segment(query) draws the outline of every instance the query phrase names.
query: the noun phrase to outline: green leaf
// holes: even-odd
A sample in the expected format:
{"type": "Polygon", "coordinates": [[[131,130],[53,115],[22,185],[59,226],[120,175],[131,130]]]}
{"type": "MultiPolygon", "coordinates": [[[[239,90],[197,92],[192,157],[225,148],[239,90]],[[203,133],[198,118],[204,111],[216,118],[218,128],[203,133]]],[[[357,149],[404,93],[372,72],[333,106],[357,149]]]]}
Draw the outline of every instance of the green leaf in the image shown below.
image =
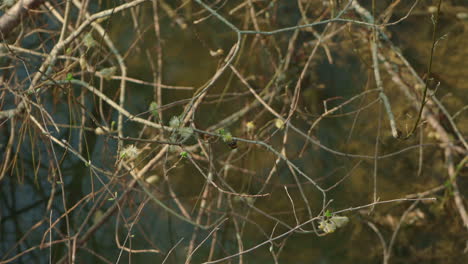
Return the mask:
{"type": "Polygon", "coordinates": [[[219,129],[218,132],[221,136],[222,140],[227,143],[229,143],[233,142],[233,138],[231,133],[224,129],[219,129]]]}
{"type": "Polygon", "coordinates": [[[349,222],[349,218],[345,216],[333,216],[330,220],[337,228],[342,227],[348,223],[349,222]]]}
{"type": "Polygon", "coordinates": [[[451,187],[452,189],[452,184],[450,180],[446,180],[444,183],[444,185],[445,187],[450,189],[451,187]]]}
{"type": "Polygon", "coordinates": [[[171,117],[171,119],[169,123],[169,126],[172,128],[179,128],[179,127],[181,123],[181,121],[179,117],[175,116],[171,117]]]}
{"type": "Polygon", "coordinates": [[[115,76],[116,70],[117,72],[117,67],[113,66],[112,67],[104,68],[99,71],[99,72],[104,79],[109,80],[111,79],[114,74],[115,76]]]}
{"type": "Polygon", "coordinates": [[[319,225],[319,228],[327,234],[333,233],[336,229],[342,227],[348,223],[349,222],[349,218],[345,216],[334,216],[329,219],[325,220],[322,220],[319,225]]]}
{"type": "Polygon", "coordinates": [[[112,201],[116,199],[117,197],[117,192],[114,192],[114,193],[113,197],[108,198],[109,201],[112,201]]]}
{"type": "Polygon", "coordinates": [[[178,133],[182,138],[184,140],[188,139],[193,133],[193,129],[189,127],[183,127],[178,130],[178,133]]]}
{"type": "Polygon", "coordinates": [[[5,7],[9,8],[10,7],[14,5],[15,4],[15,0],[3,0],[3,3],[2,8],[5,7]]]}
{"type": "Polygon", "coordinates": [[[325,213],[325,216],[328,217],[332,217],[332,215],[330,211],[328,209],[325,213]]]}
{"type": "Polygon", "coordinates": [[[182,151],[180,154],[181,157],[186,158],[188,157],[188,153],[186,151],[182,151]]]}
{"type": "Polygon", "coordinates": [[[73,74],[71,73],[67,73],[66,80],[70,81],[73,80],[73,74]]]}
{"type": "Polygon", "coordinates": [[[222,139],[223,141],[228,143],[233,141],[233,138],[231,133],[230,132],[226,132],[222,135],[222,139]]]}
{"type": "Polygon", "coordinates": [[[159,105],[155,102],[151,102],[150,107],[149,105],[149,110],[153,116],[157,118],[159,115],[158,116],[158,111],[159,105]]]}
{"type": "Polygon", "coordinates": [[[92,47],[96,45],[96,43],[92,36],[91,32],[90,32],[85,35],[83,40],[86,47],[88,48],[92,47]]]}

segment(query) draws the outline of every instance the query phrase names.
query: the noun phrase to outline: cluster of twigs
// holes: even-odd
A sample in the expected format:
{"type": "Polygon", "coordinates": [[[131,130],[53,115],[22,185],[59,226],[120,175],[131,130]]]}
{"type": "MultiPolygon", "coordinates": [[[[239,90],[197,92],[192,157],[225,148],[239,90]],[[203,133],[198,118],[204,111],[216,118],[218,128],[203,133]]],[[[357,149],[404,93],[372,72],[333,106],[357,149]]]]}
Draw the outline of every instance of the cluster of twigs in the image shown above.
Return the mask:
{"type": "MultiPolygon", "coordinates": [[[[288,27],[281,24],[288,12],[279,10],[282,1],[185,1],[139,0],[117,1],[109,6],[103,1],[76,0],[64,1],[19,1],[7,8],[0,19],[1,47],[2,56],[0,130],[2,134],[0,180],[3,191],[10,185],[28,184],[41,189],[40,218],[31,220],[21,236],[3,240],[1,263],[13,263],[37,256],[55,263],[74,263],[87,256],[93,256],[107,263],[119,262],[124,255],[155,254],[163,263],[183,253],[183,262],[225,263],[236,260],[242,263],[246,255],[265,246],[274,262],[279,263],[284,248],[295,233],[318,237],[329,235],[354,213],[373,210],[383,204],[412,203],[400,219],[388,243],[374,223],[366,222],[378,235],[383,249],[383,262],[388,264],[396,237],[405,218],[420,202],[434,202],[437,193],[450,188],[455,207],[464,226],[468,230],[468,217],[456,177],[466,166],[468,145],[455,119],[466,107],[453,116],[429,87],[432,71],[428,66],[426,81],[422,79],[388,35],[388,29],[408,19],[420,3],[415,0],[400,18],[388,20],[401,1],[378,9],[374,0],[370,12],[357,1],[294,1],[300,18],[288,27]],[[368,73],[366,85],[335,99],[323,98],[324,106],[307,108],[306,90],[318,85],[312,74],[321,60],[334,63],[339,42],[351,37],[356,49],[354,53],[368,73]],[[423,152],[426,148],[430,151],[443,150],[447,182],[388,200],[381,199],[381,172],[393,169],[380,164],[384,159],[397,164],[405,153],[413,153],[418,167],[412,176],[420,175],[426,166],[423,152]],[[186,34],[193,31],[217,67],[203,85],[182,86],[183,83],[166,83],[166,54],[168,34],[186,34]],[[371,200],[361,205],[336,201],[334,191],[340,188],[366,163],[373,169],[368,170],[371,200]],[[327,120],[349,117],[354,118],[345,144],[323,141],[318,132],[327,120]],[[233,33],[234,39],[228,48],[216,47],[211,50],[200,28],[220,27],[233,33]],[[321,154],[343,161],[345,172],[338,180],[316,173],[324,159],[321,154]],[[172,235],[149,235],[174,221],[176,229],[190,229],[174,243],[164,239],[172,235]],[[351,139],[361,116],[367,116],[374,139],[351,139]],[[119,250],[112,258],[94,249],[90,240],[104,237],[119,250]],[[135,54],[140,54],[151,81],[136,78],[130,62],[135,54]],[[137,90],[149,88],[152,95],[143,112],[134,106],[137,90]],[[382,143],[388,133],[392,142],[407,143],[404,147],[384,153],[382,143]],[[113,34],[122,26],[119,19],[132,21],[130,36],[113,34]],[[402,111],[413,112],[408,131],[398,119],[402,111]],[[97,233],[111,225],[116,226],[112,237],[97,233]],[[163,223],[156,228],[147,226],[155,214],[163,223]],[[75,166],[82,168],[82,180],[69,169],[75,166]],[[258,59],[266,70],[249,70],[258,59]],[[430,133],[436,133],[436,140],[427,143],[421,142],[430,133]],[[373,152],[369,154],[353,144],[368,145],[373,152]],[[442,113],[450,125],[443,126],[437,113],[442,113]],[[170,99],[184,94],[189,96],[179,100],[170,99]],[[254,227],[256,236],[246,232],[254,227]],[[289,218],[277,213],[281,208],[289,218]],[[335,203],[346,206],[336,210],[335,203]],[[313,40],[304,40],[304,32],[313,40]],[[288,185],[280,177],[288,177],[288,185]]],[[[15,210],[2,210],[2,233],[10,233],[15,210]]],[[[434,59],[440,8],[439,0],[433,23],[433,39],[429,65],[434,59]]],[[[11,188],[11,199],[32,199],[18,196],[11,188]]],[[[5,193],[3,205],[10,204],[5,193]]],[[[212,38],[227,38],[217,33],[212,38]]]]}

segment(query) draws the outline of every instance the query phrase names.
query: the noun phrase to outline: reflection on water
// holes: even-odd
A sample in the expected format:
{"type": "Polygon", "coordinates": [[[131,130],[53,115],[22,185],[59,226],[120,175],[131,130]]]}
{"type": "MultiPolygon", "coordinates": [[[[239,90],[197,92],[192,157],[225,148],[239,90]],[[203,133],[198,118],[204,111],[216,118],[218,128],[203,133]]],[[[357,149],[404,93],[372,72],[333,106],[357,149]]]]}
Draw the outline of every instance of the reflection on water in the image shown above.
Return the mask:
{"type": "MultiPolygon", "coordinates": [[[[99,262],[99,255],[113,262],[130,262],[129,254],[117,247],[116,242],[135,249],[151,248],[162,253],[131,254],[132,263],[161,263],[171,251],[166,263],[184,263],[194,230],[198,232],[196,245],[203,243],[191,259],[193,263],[224,257],[256,246],[272,237],[285,233],[297,224],[323,213],[322,194],[315,185],[302,176],[291,173],[290,166],[263,148],[240,141],[234,151],[220,139],[188,139],[187,147],[202,143],[205,148],[190,153],[198,167],[187,158],[167,152],[165,161],[146,174],[159,176],[148,188],[169,208],[176,209],[180,202],[195,219],[203,202],[210,210],[200,217],[202,223],[214,223],[216,219],[227,218],[214,238],[211,229],[201,231],[175,217],[150,200],[138,185],[128,186],[132,179],[128,174],[108,175],[93,171],[69,152],[55,146],[21,122],[14,125],[29,135],[14,143],[17,154],[12,171],[1,181],[1,255],[11,257],[43,242],[61,237],[68,231],[64,220],[53,227],[52,237],[44,236],[51,223],[40,223],[47,211],[53,221],[63,216],[63,198],[69,207],[79,204],[68,219],[72,236],[80,228],[87,230],[99,221],[105,211],[115,205],[115,200],[130,187],[131,194],[87,242],[78,246],[77,262],[99,262]],[[226,189],[223,194],[212,187],[204,194],[207,181],[199,170],[209,172],[215,183],[226,189]],[[268,196],[254,198],[231,195],[227,185],[240,194],[268,193],[268,196]],[[11,253],[10,248],[23,237],[27,237],[11,253]],[[61,171],[54,169],[56,163],[60,164],[61,171]],[[242,233],[242,245],[237,238],[242,233]],[[84,227],[80,225],[92,217],[84,227]],[[59,185],[65,185],[63,194],[59,185]],[[116,197],[108,196],[115,191],[116,197]]],[[[244,263],[273,263],[272,252],[279,255],[278,263],[376,263],[382,260],[382,248],[377,233],[389,241],[394,231],[400,227],[392,252],[392,263],[434,262],[457,263],[463,249],[462,225],[451,202],[450,188],[430,196],[440,198],[436,203],[422,203],[400,224],[400,217],[412,203],[392,203],[345,213],[351,221],[328,236],[319,237],[312,233],[292,233],[242,256],[244,263]]],[[[403,197],[444,184],[447,178],[443,151],[434,144],[423,148],[422,167],[418,147],[375,162],[371,159],[336,155],[312,144],[291,129],[274,127],[275,117],[259,105],[228,123],[224,128],[236,137],[264,141],[288,157],[290,161],[327,192],[327,209],[332,212],[373,202],[375,181],[379,201],[403,197]],[[245,126],[250,121],[255,124],[255,133],[249,132],[245,126]]],[[[328,32],[336,30],[337,35],[321,46],[308,67],[297,103],[297,113],[291,119],[292,124],[305,133],[320,115],[363,91],[374,88],[366,28],[336,24],[328,32]]],[[[160,16],[163,57],[162,83],[174,86],[191,86],[192,90],[162,89],[162,104],[171,106],[161,110],[164,124],[168,124],[171,117],[181,115],[188,101],[215,73],[236,40],[236,35],[213,16],[182,31],[168,16],[160,16]],[[224,50],[224,57],[212,56],[209,51],[224,50]]],[[[303,31],[298,34],[289,66],[281,78],[274,78],[278,67],[282,67],[288,50],[288,41],[295,36],[291,32],[270,36],[249,36],[244,39],[238,58],[233,63],[260,96],[275,90],[275,96],[265,99],[273,109],[287,116],[301,72],[314,46],[314,35],[325,27],[316,27],[317,32],[303,31]]],[[[393,153],[419,143],[417,136],[403,142],[392,138],[383,107],[376,102],[377,93],[368,93],[320,122],[310,135],[328,148],[346,153],[374,156],[377,136],[379,154],[393,153]]],[[[441,76],[441,85],[437,93],[452,114],[465,105],[467,49],[460,48],[467,40],[461,37],[466,30],[466,23],[444,14],[440,30],[451,39],[439,41],[433,72],[441,76]]],[[[136,31],[129,15],[116,14],[108,21],[108,33],[126,57],[129,77],[154,82],[153,67],[157,66],[156,38],[152,29],[136,31]]],[[[194,126],[205,129],[233,116],[255,101],[247,86],[228,70],[214,85],[193,116],[194,126]]],[[[424,72],[431,43],[431,27],[424,7],[418,5],[417,11],[425,14],[411,16],[388,32],[417,71],[424,72]]],[[[117,144],[115,139],[86,131],[82,142],[77,128],[62,127],[54,136],[67,141],[98,167],[111,171],[116,170],[117,144]]],[[[80,111],[65,103],[68,95],[59,92],[43,96],[42,103],[56,123],[76,126],[80,111]]],[[[128,82],[125,107],[129,112],[149,119],[148,106],[155,100],[154,87],[128,82]]],[[[413,123],[416,113],[396,87],[388,74],[382,78],[398,123],[407,132],[413,123]]],[[[277,28],[296,23],[301,16],[296,4],[278,3],[277,8],[265,9],[278,19],[273,26],[261,21],[262,28],[277,28]]],[[[58,262],[69,249],[62,243],[48,249],[31,251],[17,260],[23,263],[46,263],[51,253],[53,263],[58,262]]],[[[90,94],[85,94],[85,109],[109,126],[118,117],[90,94]]],[[[133,137],[152,138],[158,133],[126,119],[124,134],[133,137]]],[[[162,145],[153,144],[134,162],[139,170],[161,150],[162,145]]],[[[150,8],[139,10],[139,24],[152,26],[152,14],[150,8]]],[[[0,128],[1,149],[6,148],[11,122],[6,122],[0,128]]],[[[119,80],[106,82],[105,91],[115,102],[119,80]]],[[[246,15],[231,18],[235,25],[250,24],[246,15]]],[[[109,66],[94,53],[97,70],[109,66]]],[[[69,85],[70,92],[79,98],[82,88],[69,85]]],[[[460,131],[466,131],[466,116],[459,116],[460,131]]],[[[424,143],[438,142],[424,131],[424,143]]],[[[232,10],[236,5],[228,2],[220,11],[232,10]]],[[[458,188],[466,187],[467,181],[462,177],[458,188]]],[[[97,86],[101,80],[94,78],[90,82],[97,86]]],[[[313,225],[306,225],[303,229],[311,231],[313,225]]]]}

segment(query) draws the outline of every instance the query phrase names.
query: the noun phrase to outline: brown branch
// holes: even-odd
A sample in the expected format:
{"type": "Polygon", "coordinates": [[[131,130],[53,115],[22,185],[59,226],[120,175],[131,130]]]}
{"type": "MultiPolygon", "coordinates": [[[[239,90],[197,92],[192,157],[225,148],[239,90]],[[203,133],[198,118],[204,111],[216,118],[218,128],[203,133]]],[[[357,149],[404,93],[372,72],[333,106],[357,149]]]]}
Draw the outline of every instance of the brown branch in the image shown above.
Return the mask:
{"type": "Polygon", "coordinates": [[[43,0],[20,0],[14,5],[0,17],[0,35],[4,40],[7,36],[12,31],[14,27],[21,23],[22,17],[30,10],[36,8],[43,3],[43,0]]]}

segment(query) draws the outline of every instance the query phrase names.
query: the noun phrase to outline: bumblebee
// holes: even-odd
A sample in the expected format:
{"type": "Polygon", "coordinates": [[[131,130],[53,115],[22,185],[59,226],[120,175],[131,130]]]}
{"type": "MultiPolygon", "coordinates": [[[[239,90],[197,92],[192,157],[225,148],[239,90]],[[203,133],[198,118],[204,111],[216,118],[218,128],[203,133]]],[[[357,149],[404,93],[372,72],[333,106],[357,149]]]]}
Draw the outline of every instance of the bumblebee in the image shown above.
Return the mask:
{"type": "Polygon", "coordinates": [[[237,141],[238,140],[232,139],[231,141],[227,142],[228,146],[232,149],[236,149],[238,148],[237,141]]]}

